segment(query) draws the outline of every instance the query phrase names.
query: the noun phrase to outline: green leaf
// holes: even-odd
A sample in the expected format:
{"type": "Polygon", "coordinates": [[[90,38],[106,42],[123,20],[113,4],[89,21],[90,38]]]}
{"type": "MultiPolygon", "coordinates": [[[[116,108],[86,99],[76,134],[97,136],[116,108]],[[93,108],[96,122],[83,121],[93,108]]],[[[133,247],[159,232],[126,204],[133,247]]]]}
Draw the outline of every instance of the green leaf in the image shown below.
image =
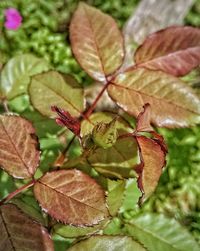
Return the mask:
{"type": "Polygon", "coordinates": [[[105,81],[107,76],[115,72],[119,68],[122,63],[124,55],[123,38],[119,29],[118,28],[116,23],[112,17],[101,12],[101,11],[82,2],[80,2],[77,9],[74,14],[71,21],[70,28],[70,38],[73,52],[77,60],[86,72],[93,78],[100,81],[105,81]]]}
{"type": "Polygon", "coordinates": [[[92,227],[80,227],[69,225],[58,224],[54,225],[53,229],[53,233],[60,235],[63,237],[68,238],[74,238],[88,235],[93,234],[97,232],[102,229],[107,222],[107,220],[103,221],[99,224],[92,227]]]}
{"type": "Polygon", "coordinates": [[[16,186],[12,177],[4,171],[0,169],[0,197],[1,199],[8,195],[8,194],[16,189],[16,186]]]}
{"type": "Polygon", "coordinates": [[[19,208],[12,204],[8,204],[0,206],[0,227],[1,231],[0,240],[0,251],[20,251],[24,250],[29,251],[54,251],[53,243],[49,235],[47,230],[40,224],[36,222],[22,212],[19,208]]]}
{"type": "Polygon", "coordinates": [[[200,100],[191,88],[179,79],[175,77],[160,71],[153,71],[142,68],[135,68],[137,69],[130,70],[120,74],[116,77],[108,87],[108,92],[112,99],[122,108],[130,114],[134,115],[136,117],[138,116],[143,106],[147,103],[149,103],[151,107],[151,122],[160,127],[167,127],[171,128],[178,127],[186,127],[200,123],[200,100]]]}
{"type": "Polygon", "coordinates": [[[123,224],[121,220],[117,217],[113,217],[111,220],[106,226],[103,230],[103,234],[108,235],[122,235],[123,233],[123,224]]]}
{"type": "Polygon", "coordinates": [[[93,128],[92,137],[93,140],[96,145],[101,147],[105,149],[109,148],[115,144],[118,136],[117,129],[117,118],[115,118],[109,123],[105,123],[101,122],[99,123],[93,128]]]}
{"type": "Polygon", "coordinates": [[[116,251],[145,251],[146,249],[144,248],[138,243],[131,238],[126,236],[109,236],[103,235],[105,236],[96,235],[98,236],[93,236],[88,239],[81,241],[70,248],[67,250],[72,251],[98,251],[111,251],[109,250],[116,251]]]}
{"type": "Polygon", "coordinates": [[[37,75],[32,78],[29,88],[29,91],[31,102],[36,110],[37,110],[43,115],[48,117],[55,118],[56,114],[51,110],[51,106],[57,106],[62,109],[68,111],[72,116],[79,117],[81,113],[84,109],[84,104],[83,89],[79,87],[75,86],[74,82],[75,80],[71,78],[66,78],[66,76],[62,75],[55,71],[49,71],[49,72],[37,75]]]}
{"type": "Polygon", "coordinates": [[[186,251],[190,250],[195,251],[200,251],[200,248],[189,232],[176,221],[173,219],[168,218],[163,215],[149,214],[143,214],[136,217],[132,220],[126,224],[127,232],[141,243],[150,251],[160,250],[165,251],[186,251]]]}
{"type": "Polygon", "coordinates": [[[126,185],[123,200],[121,207],[119,212],[122,213],[129,210],[136,210],[134,209],[138,208],[138,203],[139,199],[142,195],[142,194],[137,185],[137,183],[136,179],[129,179],[126,181],[126,185]]]}
{"type": "Polygon", "coordinates": [[[94,179],[80,171],[75,169],[71,170],[60,170],[47,173],[36,182],[34,186],[34,194],[36,198],[39,202],[42,209],[55,219],[60,221],[66,224],[71,224],[77,226],[91,226],[97,224],[108,216],[108,212],[106,206],[105,199],[105,195],[103,189],[98,185],[94,179]]]}
{"type": "Polygon", "coordinates": [[[134,177],[135,173],[133,169],[133,168],[138,162],[138,158],[137,145],[135,140],[132,136],[128,138],[119,138],[115,144],[111,147],[107,149],[106,150],[102,148],[98,148],[93,151],[91,151],[87,159],[91,166],[95,168],[98,172],[106,176],[107,177],[117,178],[121,179],[125,177],[134,177]]]}
{"type": "Polygon", "coordinates": [[[36,133],[40,139],[42,137],[47,137],[48,134],[55,134],[62,129],[61,128],[61,127],[56,124],[55,121],[46,117],[41,115],[39,112],[30,110],[25,110],[21,115],[33,123],[35,130],[36,128],[36,133]]]}
{"type": "Polygon", "coordinates": [[[28,54],[23,54],[25,55],[20,55],[10,59],[3,69],[1,75],[1,81],[0,79],[1,84],[0,84],[2,92],[8,99],[11,99],[17,96],[27,92],[27,88],[30,81],[30,77],[35,75],[46,71],[50,69],[50,67],[46,61],[40,58],[35,57],[34,55],[28,54]]]}
{"type": "Polygon", "coordinates": [[[107,202],[109,211],[112,216],[115,216],[117,213],[122,203],[124,194],[125,186],[125,181],[123,180],[116,180],[118,181],[108,179],[108,189],[107,202]]]}
{"type": "Polygon", "coordinates": [[[35,134],[35,130],[30,122],[23,118],[18,116],[12,115],[0,115],[0,138],[1,142],[0,155],[0,164],[1,168],[7,172],[12,176],[19,179],[30,178],[33,176],[38,166],[40,158],[40,152],[38,149],[38,142],[37,137],[35,134]]]}

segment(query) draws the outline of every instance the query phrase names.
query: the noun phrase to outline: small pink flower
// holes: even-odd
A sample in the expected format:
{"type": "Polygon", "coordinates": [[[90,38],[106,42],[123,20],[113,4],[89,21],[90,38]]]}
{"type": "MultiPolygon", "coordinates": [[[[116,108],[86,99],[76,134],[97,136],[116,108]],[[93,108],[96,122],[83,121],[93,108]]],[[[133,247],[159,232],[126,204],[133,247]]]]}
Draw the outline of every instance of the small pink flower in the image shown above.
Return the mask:
{"type": "Polygon", "coordinates": [[[6,20],[5,24],[4,24],[7,29],[14,30],[18,29],[21,25],[22,19],[22,17],[18,11],[19,10],[17,10],[13,8],[9,8],[5,10],[5,14],[6,20]]]}

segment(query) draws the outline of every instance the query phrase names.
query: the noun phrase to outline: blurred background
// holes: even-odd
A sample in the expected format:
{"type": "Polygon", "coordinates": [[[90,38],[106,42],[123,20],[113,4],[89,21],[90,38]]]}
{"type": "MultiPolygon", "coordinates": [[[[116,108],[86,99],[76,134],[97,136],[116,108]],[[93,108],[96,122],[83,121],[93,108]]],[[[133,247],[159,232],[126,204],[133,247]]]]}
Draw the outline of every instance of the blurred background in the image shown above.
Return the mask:
{"type": "MultiPolygon", "coordinates": [[[[81,69],[75,60],[70,49],[68,27],[71,16],[79,1],[75,0],[10,0],[4,1],[0,0],[0,63],[4,64],[11,58],[16,55],[26,53],[32,53],[37,56],[45,58],[54,68],[64,73],[69,73],[75,76],[79,83],[85,86],[91,85],[92,81],[81,69]],[[16,31],[4,29],[4,10],[10,7],[16,8],[24,18],[21,27],[16,31]]],[[[169,148],[167,166],[160,180],[159,185],[154,195],[144,205],[142,210],[146,211],[161,212],[175,218],[182,224],[186,226],[200,244],[200,126],[187,129],[176,129],[172,130],[164,129],[159,129],[159,131],[165,138],[169,148]]],[[[125,35],[127,46],[132,52],[147,34],[160,28],[173,24],[182,24],[200,27],[200,0],[193,1],[185,0],[152,1],[138,0],[112,0],[108,1],[100,0],[89,0],[84,1],[98,8],[114,17],[118,23],[119,27],[123,29],[125,35]],[[170,6],[176,2],[177,4],[176,8],[170,6]]],[[[199,93],[200,81],[200,70],[197,69],[183,79],[199,93]]],[[[56,139],[52,139],[52,141],[43,140],[44,146],[51,150],[57,147],[56,139]]],[[[24,99],[19,99],[12,104],[15,108],[23,110],[23,106],[27,105],[24,99]]],[[[134,211],[128,211],[125,217],[130,218],[134,215],[134,211]]],[[[3,191],[5,183],[0,184],[0,191],[3,191]]],[[[6,178],[1,172],[0,174],[1,180],[6,178]]]]}

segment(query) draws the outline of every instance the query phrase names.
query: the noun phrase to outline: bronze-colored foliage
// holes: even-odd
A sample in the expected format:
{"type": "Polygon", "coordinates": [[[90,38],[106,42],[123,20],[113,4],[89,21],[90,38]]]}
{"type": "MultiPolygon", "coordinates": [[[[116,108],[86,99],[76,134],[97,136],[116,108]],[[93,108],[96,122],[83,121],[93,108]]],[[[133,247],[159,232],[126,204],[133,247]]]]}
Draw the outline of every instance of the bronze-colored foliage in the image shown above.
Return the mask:
{"type": "Polygon", "coordinates": [[[140,199],[140,203],[142,198],[145,196],[145,198],[149,197],[154,191],[157,186],[160,177],[162,172],[162,168],[166,165],[165,159],[167,151],[167,147],[166,146],[164,140],[162,136],[155,132],[151,126],[151,108],[149,104],[145,104],[143,108],[145,109],[139,114],[137,118],[136,133],[135,137],[138,145],[140,160],[140,164],[136,166],[135,170],[136,170],[139,176],[138,179],[138,186],[143,193],[143,195],[140,199]],[[146,136],[140,136],[141,132],[149,132],[152,138],[144,137],[146,136]]]}
{"type": "Polygon", "coordinates": [[[11,175],[16,178],[31,178],[34,174],[38,165],[39,161],[40,153],[38,149],[37,150],[38,144],[37,138],[35,134],[35,130],[30,122],[21,117],[13,115],[0,115],[0,163],[1,167],[11,175]]]}
{"type": "Polygon", "coordinates": [[[174,26],[161,30],[148,36],[141,46],[137,50],[134,57],[135,61],[138,66],[146,67],[152,70],[161,70],[167,73],[171,74],[175,76],[184,76],[200,64],[200,29],[187,26],[174,26]]]}
{"type": "Polygon", "coordinates": [[[93,78],[99,81],[105,81],[107,76],[115,72],[119,68],[122,63],[124,55],[123,43],[123,39],[115,21],[110,16],[103,13],[101,11],[82,2],[80,2],[77,9],[74,14],[71,21],[70,28],[70,38],[73,52],[77,60],[86,72],[93,78]]]}
{"type": "Polygon", "coordinates": [[[165,157],[166,153],[163,149],[159,143],[152,139],[142,136],[138,136],[136,137],[138,144],[141,162],[140,165],[137,166],[136,171],[138,172],[139,176],[138,181],[139,187],[146,197],[149,197],[154,191],[157,186],[160,177],[162,172],[162,169],[165,165],[165,157]]]}
{"type": "Polygon", "coordinates": [[[50,172],[47,173],[41,178],[37,181],[34,187],[34,193],[36,198],[39,202],[43,210],[57,220],[61,221],[61,222],[78,226],[82,226],[84,225],[91,226],[97,224],[105,218],[108,214],[105,202],[105,197],[104,192],[100,186],[96,182],[96,181],[89,176],[78,170],[74,169],[72,170],[62,170],[50,172]]]}
{"type": "Polygon", "coordinates": [[[28,216],[22,212],[19,208],[12,204],[5,204],[0,207],[0,227],[1,231],[0,240],[0,251],[54,251],[53,243],[47,231],[43,226],[38,223],[34,221],[28,216]]]}
{"type": "Polygon", "coordinates": [[[108,92],[112,99],[122,108],[129,113],[137,117],[141,108],[148,102],[151,106],[151,112],[152,110],[151,118],[153,123],[158,126],[171,128],[178,127],[185,127],[196,124],[200,122],[200,100],[195,94],[193,90],[182,81],[170,75],[160,71],[154,71],[141,68],[132,70],[119,74],[109,86],[108,88],[108,92]]]}

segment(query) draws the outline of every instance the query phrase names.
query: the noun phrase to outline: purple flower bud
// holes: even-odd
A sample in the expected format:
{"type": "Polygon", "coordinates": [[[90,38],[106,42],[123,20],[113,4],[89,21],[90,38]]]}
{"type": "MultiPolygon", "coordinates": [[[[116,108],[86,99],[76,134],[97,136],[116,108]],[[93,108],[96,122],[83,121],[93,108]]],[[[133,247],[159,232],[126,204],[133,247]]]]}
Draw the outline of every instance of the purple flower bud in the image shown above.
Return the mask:
{"type": "Polygon", "coordinates": [[[18,29],[21,25],[22,19],[22,17],[18,11],[19,10],[17,10],[13,8],[9,8],[5,10],[5,13],[6,21],[4,25],[7,29],[14,30],[18,29]]]}

